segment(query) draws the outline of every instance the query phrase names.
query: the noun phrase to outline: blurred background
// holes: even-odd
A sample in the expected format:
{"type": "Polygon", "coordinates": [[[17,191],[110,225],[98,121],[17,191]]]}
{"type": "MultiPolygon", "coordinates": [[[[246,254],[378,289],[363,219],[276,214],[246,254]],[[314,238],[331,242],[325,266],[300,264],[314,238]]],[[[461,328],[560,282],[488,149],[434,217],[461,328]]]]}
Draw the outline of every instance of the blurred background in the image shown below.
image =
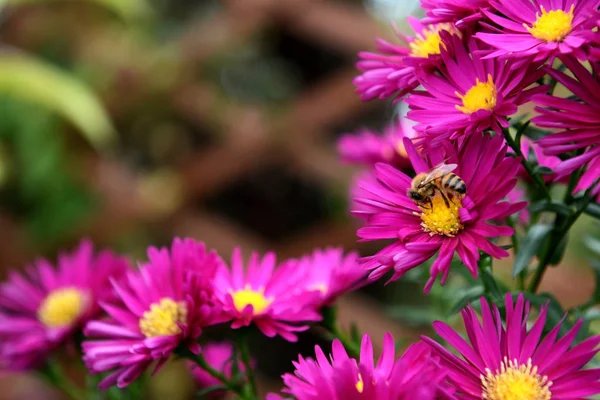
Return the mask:
{"type": "MultiPolygon", "coordinates": [[[[380,130],[400,113],[388,102],[361,103],[352,86],[357,51],[373,48],[376,36],[399,42],[388,22],[393,21],[405,32],[404,17],[419,14],[418,1],[385,0],[0,0],[0,277],[5,278],[8,268],[19,268],[39,255],[54,259],[57,251],[72,248],[81,237],[91,237],[98,246],[109,246],[134,258],[143,258],[147,245],[168,245],[174,236],[193,236],[227,256],[237,244],[248,250],[275,250],[281,258],[301,255],[316,247],[341,246],[371,255],[378,247],[356,243],[356,222],[348,214],[348,186],[358,169],[339,163],[334,145],[339,135],[363,127],[380,130]]],[[[409,344],[434,320],[444,318],[461,289],[441,291],[437,285],[429,298],[420,296],[427,270],[421,268],[394,285],[375,284],[340,300],[341,325],[347,328],[352,320],[379,342],[386,330],[409,344]]],[[[297,344],[256,339],[254,347],[262,390],[278,390],[280,373],[291,370],[298,353],[313,354],[314,343],[327,343],[307,332],[297,344]]],[[[551,271],[544,283],[568,307],[586,296],[594,286],[584,266],[583,245],[575,240],[568,256],[572,268],[551,271]]],[[[194,386],[181,363],[171,363],[151,382],[152,390],[141,398],[192,399],[194,386]]],[[[60,399],[59,395],[31,376],[0,376],[0,399],[60,399]]],[[[588,221],[578,231],[587,231],[588,221]]]]}

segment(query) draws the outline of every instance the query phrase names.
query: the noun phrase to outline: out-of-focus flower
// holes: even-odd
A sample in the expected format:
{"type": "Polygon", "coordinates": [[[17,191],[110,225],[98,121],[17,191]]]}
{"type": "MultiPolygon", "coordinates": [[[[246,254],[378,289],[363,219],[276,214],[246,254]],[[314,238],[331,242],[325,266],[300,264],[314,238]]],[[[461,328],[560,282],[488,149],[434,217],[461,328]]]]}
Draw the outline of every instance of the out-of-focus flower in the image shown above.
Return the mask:
{"type": "Polygon", "coordinates": [[[406,101],[410,106],[409,118],[418,122],[414,129],[430,136],[432,142],[441,138],[453,139],[465,134],[478,134],[487,129],[491,129],[502,135],[502,129],[509,126],[508,117],[516,113],[518,106],[528,101],[532,95],[546,90],[545,85],[527,88],[546,73],[535,64],[530,62],[493,59],[483,59],[479,52],[480,48],[472,38],[466,49],[459,37],[455,35],[448,39],[448,50],[442,50],[443,65],[439,69],[439,73],[423,70],[418,70],[419,80],[426,91],[415,91],[406,101]]]}
{"type": "Polygon", "coordinates": [[[430,203],[418,206],[408,196],[407,192],[411,186],[412,178],[386,164],[377,164],[374,173],[376,180],[366,179],[360,183],[360,190],[355,200],[360,206],[358,213],[365,222],[365,226],[356,232],[362,241],[385,240],[396,240],[373,256],[363,258],[364,266],[371,271],[370,280],[377,280],[393,268],[395,272],[391,280],[398,279],[411,269],[421,264],[439,252],[430,269],[431,277],[425,287],[425,292],[429,292],[438,274],[442,274],[441,284],[445,284],[453,256],[456,252],[474,277],[478,274],[477,264],[481,250],[495,258],[508,257],[507,251],[490,242],[489,238],[512,235],[514,229],[503,225],[492,225],[487,222],[502,220],[523,208],[527,203],[510,203],[503,200],[515,186],[519,162],[518,158],[506,157],[507,149],[501,136],[474,135],[465,139],[460,147],[447,142],[431,151],[426,158],[418,154],[412,143],[406,138],[405,143],[411,163],[417,173],[427,173],[440,163],[458,164],[453,172],[464,181],[466,188],[465,196],[442,189],[446,194],[446,199],[437,190],[430,203]]]}
{"type": "MultiPolygon", "coordinates": [[[[545,154],[539,144],[526,137],[522,137],[520,147],[522,153],[527,160],[531,162],[533,157],[539,166],[548,168],[554,171],[562,162],[559,157],[545,154]]],[[[531,178],[524,168],[521,165],[520,170],[519,177],[523,179],[530,180],[531,178]]],[[[547,182],[554,180],[557,174],[553,173],[551,174],[544,174],[543,179],[547,182]]]]}
{"type": "Polygon", "coordinates": [[[407,47],[395,45],[381,39],[377,39],[377,52],[363,52],[359,53],[360,60],[356,66],[363,73],[355,78],[353,82],[363,101],[371,100],[376,98],[383,99],[390,97],[400,98],[420,86],[415,71],[417,69],[432,69],[441,63],[440,52],[445,46],[442,42],[440,31],[454,31],[453,24],[424,25],[414,17],[409,17],[407,21],[415,32],[415,37],[399,35],[408,43],[407,47]]]}
{"type": "Polygon", "coordinates": [[[338,139],[337,147],[343,161],[350,163],[361,164],[370,167],[379,162],[387,163],[401,169],[409,168],[410,164],[402,140],[404,137],[413,138],[417,134],[411,129],[407,129],[406,124],[397,122],[387,126],[382,135],[367,129],[360,130],[354,134],[345,134],[338,139]]]}
{"type": "MultiPolygon", "coordinates": [[[[521,186],[517,185],[510,191],[506,197],[506,200],[511,203],[515,203],[522,202],[527,200],[526,191],[521,186]]],[[[517,212],[517,220],[520,224],[525,225],[529,224],[530,219],[530,215],[529,211],[524,207],[521,211],[517,212]]]]}
{"type": "MultiPolygon", "coordinates": [[[[211,342],[202,346],[202,356],[209,366],[221,373],[230,380],[233,378],[233,344],[226,342],[211,342]]],[[[203,389],[223,384],[220,381],[190,361],[188,364],[193,377],[199,388],[203,389]]],[[[208,395],[212,398],[223,398],[226,392],[222,391],[216,391],[208,395]]],[[[245,370],[245,365],[239,360],[237,368],[242,374],[245,370]]]]}
{"type": "Polygon", "coordinates": [[[483,11],[485,15],[499,27],[492,32],[478,32],[475,37],[495,48],[489,57],[507,56],[511,58],[533,57],[537,61],[541,61],[559,54],[571,54],[579,58],[587,58],[584,48],[593,38],[594,34],[592,30],[598,17],[597,11],[600,1],[596,0],[568,0],[564,1],[544,0],[489,0],[490,5],[494,10],[483,11]]]}
{"type": "Polygon", "coordinates": [[[89,319],[95,317],[100,310],[97,302],[108,300],[114,295],[108,278],[118,279],[130,267],[126,259],[118,256],[109,251],[104,251],[94,254],[92,242],[82,241],[78,248],[70,253],[59,254],[56,268],[47,260],[42,259],[27,267],[24,274],[12,271],[8,280],[0,285],[0,363],[3,369],[18,371],[39,367],[56,347],[74,338],[74,336],[89,319]]]}
{"type": "Polygon", "coordinates": [[[358,289],[368,283],[366,279],[366,271],[358,262],[358,252],[352,252],[345,255],[343,248],[330,248],[322,250],[318,249],[298,260],[297,269],[307,271],[308,275],[306,282],[308,290],[318,291],[320,295],[318,302],[318,306],[331,305],[337,298],[345,293],[358,289]]]}
{"type": "Polygon", "coordinates": [[[426,18],[422,21],[429,24],[444,23],[454,23],[457,27],[461,28],[466,25],[481,19],[481,14],[480,10],[489,6],[489,0],[421,0],[421,6],[426,12],[426,18]]]}
{"type": "MultiPolygon", "coordinates": [[[[321,399],[336,400],[359,399],[382,400],[415,400],[451,399],[450,391],[446,390],[445,373],[424,343],[420,343],[410,346],[402,357],[395,361],[394,340],[390,333],[385,334],[382,355],[375,366],[371,338],[367,335],[363,336],[359,361],[349,357],[339,340],[334,340],[330,360],[319,346],[315,347],[316,359],[299,357],[294,374],[283,374],[283,379],[286,386],[282,393],[292,395],[299,400],[314,400],[321,399]]],[[[266,400],[279,400],[284,398],[271,393],[266,400]]]]}
{"type": "Polygon", "coordinates": [[[448,325],[438,320],[433,325],[437,334],[449,343],[461,356],[456,355],[429,338],[423,338],[443,360],[443,364],[449,369],[448,375],[460,399],[516,399],[525,400],[582,399],[600,393],[600,369],[582,369],[599,350],[600,336],[594,336],[571,348],[583,321],[577,322],[573,328],[561,338],[557,340],[561,322],[542,339],[542,334],[546,320],[547,306],[543,306],[531,328],[527,330],[530,306],[521,293],[514,304],[510,292],[505,299],[506,311],[505,319],[501,319],[500,310],[494,305],[490,306],[485,299],[481,298],[482,322],[478,320],[475,310],[470,306],[462,310],[462,314],[469,341],[464,339],[448,325]]]}
{"type": "Polygon", "coordinates": [[[215,294],[223,310],[233,321],[232,328],[237,329],[254,323],[266,336],[271,337],[278,335],[289,341],[297,341],[297,336],[293,333],[303,331],[309,327],[306,323],[310,321],[319,321],[321,317],[315,306],[320,297],[320,292],[308,289],[307,279],[308,271],[296,268],[296,261],[285,262],[276,268],[276,258],[274,253],[267,253],[261,258],[256,252],[252,253],[245,272],[241,251],[238,247],[233,253],[231,261],[231,269],[224,265],[219,268],[215,278],[215,294]]]}
{"type": "Polygon", "coordinates": [[[122,282],[113,281],[113,285],[119,297],[118,302],[101,304],[110,319],[94,320],[86,325],[84,332],[88,339],[83,342],[84,361],[92,373],[114,370],[99,383],[102,390],[116,384],[121,389],[136,380],[147,368],[156,363],[156,371],[165,363],[177,347],[183,346],[196,355],[200,350],[197,340],[204,327],[224,321],[219,308],[215,307],[212,292],[212,279],[222,261],[214,251],[208,251],[203,243],[192,240],[175,238],[170,249],[148,248],[148,262],[141,264],[139,271],[130,271],[122,282]]]}
{"type": "MultiPolygon", "coordinates": [[[[583,150],[582,154],[559,163],[554,169],[556,175],[555,180],[565,179],[577,169],[587,165],[586,170],[574,189],[575,193],[590,188],[600,176],[600,83],[597,78],[600,69],[598,65],[594,64],[594,74],[588,70],[577,61],[567,57],[560,58],[573,74],[575,79],[562,72],[548,69],[549,74],[573,93],[578,98],[561,98],[545,94],[535,95],[533,100],[539,107],[535,108],[540,114],[531,120],[540,127],[559,129],[558,133],[549,135],[537,141],[547,155],[555,155],[578,150],[583,150]]],[[[593,190],[593,195],[600,194],[600,186],[593,190]]]]}

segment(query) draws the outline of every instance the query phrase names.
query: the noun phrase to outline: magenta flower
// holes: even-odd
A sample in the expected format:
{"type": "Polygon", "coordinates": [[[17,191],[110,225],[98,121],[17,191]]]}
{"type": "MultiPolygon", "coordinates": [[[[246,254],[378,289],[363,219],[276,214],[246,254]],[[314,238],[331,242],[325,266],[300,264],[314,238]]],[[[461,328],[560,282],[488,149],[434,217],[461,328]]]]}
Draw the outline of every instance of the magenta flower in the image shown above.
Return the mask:
{"type": "Polygon", "coordinates": [[[488,57],[506,56],[520,58],[533,56],[536,61],[542,61],[560,54],[571,54],[579,58],[587,58],[583,47],[593,39],[594,34],[592,30],[598,17],[597,11],[600,0],[489,0],[491,7],[498,11],[484,10],[484,14],[499,27],[493,27],[493,32],[479,32],[474,36],[496,49],[488,57]]]}
{"type": "MultiPolygon", "coordinates": [[[[594,64],[594,75],[577,61],[567,57],[560,58],[574,75],[575,79],[561,72],[548,69],[549,74],[573,93],[579,99],[561,98],[545,94],[534,96],[533,101],[539,106],[535,109],[541,114],[533,118],[532,122],[542,127],[558,129],[558,133],[549,135],[537,141],[547,155],[556,155],[577,150],[583,150],[583,154],[571,158],[558,164],[554,169],[556,175],[555,180],[568,179],[569,175],[577,169],[587,165],[586,170],[574,189],[575,193],[590,188],[600,176],[600,114],[600,83],[596,77],[600,71],[598,64],[594,64]]],[[[592,194],[600,194],[600,187],[596,187],[592,194]]]]}
{"type": "Polygon", "coordinates": [[[407,117],[418,122],[414,129],[439,138],[443,137],[456,138],[464,134],[477,134],[490,128],[500,135],[502,128],[509,127],[508,117],[516,113],[518,106],[528,101],[532,95],[546,90],[546,86],[536,86],[526,89],[546,73],[537,64],[496,59],[490,60],[483,59],[475,40],[470,41],[467,49],[460,38],[454,34],[449,41],[448,50],[442,50],[443,64],[437,73],[421,69],[418,74],[425,91],[415,91],[405,102],[411,106],[407,117]],[[455,53],[451,56],[450,51],[455,53]]]}
{"type": "Polygon", "coordinates": [[[215,294],[224,312],[233,321],[231,327],[237,329],[254,323],[266,336],[271,337],[278,335],[289,341],[297,341],[297,336],[293,333],[308,330],[308,321],[319,321],[321,317],[315,306],[320,298],[320,292],[308,288],[307,271],[296,268],[297,263],[293,261],[283,263],[276,268],[276,258],[274,253],[269,252],[262,258],[256,253],[252,253],[245,272],[240,248],[236,248],[233,253],[231,263],[231,270],[225,265],[220,266],[215,277],[215,294]]]}
{"type": "Polygon", "coordinates": [[[466,25],[481,19],[481,14],[480,10],[489,6],[490,0],[421,0],[421,6],[426,12],[426,17],[423,22],[428,24],[445,23],[454,23],[457,27],[461,28],[466,25]]]}
{"type": "Polygon", "coordinates": [[[71,341],[86,321],[97,315],[99,311],[98,302],[110,299],[114,294],[108,281],[111,276],[117,278],[125,273],[129,265],[126,260],[108,251],[104,251],[94,254],[92,242],[82,241],[78,248],[70,253],[59,254],[56,268],[47,260],[41,259],[26,268],[25,273],[11,272],[8,280],[0,285],[0,363],[3,369],[18,371],[27,370],[41,366],[51,351],[66,342],[71,341]]]}
{"type": "MultiPolygon", "coordinates": [[[[298,362],[293,363],[296,368],[293,374],[282,375],[285,386],[283,393],[294,396],[297,400],[317,400],[321,399],[336,400],[364,399],[373,400],[428,400],[452,398],[445,389],[445,374],[425,344],[420,343],[410,346],[401,358],[394,360],[395,347],[392,335],[386,332],[381,356],[375,366],[371,338],[367,335],[363,336],[359,361],[349,357],[339,340],[333,340],[331,357],[327,357],[319,346],[315,346],[316,360],[300,356],[298,362]]],[[[269,394],[266,400],[279,400],[284,398],[275,394],[269,394]]]]}
{"type": "MultiPolygon", "coordinates": [[[[202,356],[209,366],[221,373],[230,380],[233,378],[233,365],[232,361],[233,351],[233,347],[231,343],[225,342],[211,342],[202,346],[202,356]]],[[[203,389],[222,384],[219,380],[215,378],[207,372],[199,367],[193,362],[188,362],[191,373],[199,388],[203,389]]],[[[212,398],[223,398],[226,392],[222,391],[216,391],[208,395],[212,398]]],[[[243,373],[245,370],[244,364],[238,360],[237,370],[243,373]]]]}
{"type": "Polygon", "coordinates": [[[323,305],[331,305],[337,298],[345,293],[356,290],[369,282],[366,279],[366,271],[358,262],[358,252],[352,252],[345,255],[343,248],[329,248],[324,250],[314,250],[312,254],[305,256],[298,260],[297,269],[307,271],[308,275],[306,282],[308,290],[317,291],[320,295],[317,303],[319,307],[323,305]]]}
{"type": "Polygon", "coordinates": [[[363,73],[355,78],[353,82],[363,102],[377,98],[384,99],[392,96],[398,99],[420,86],[415,72],[416,68],[432,69],[441,63],[440,52],[444,47],[439,31],[449,31],[455,30],[451,24],[425,25],[412,16],[406,19],[415,33],[414,37],[398,34],[408,43],[408,47],[397,46],[381,39],[377,39],[377,52],[359,52],[360,60],[356,66],[363,73]]]}
{"type": "Polygon", "coordinates": [[[533,325],[528,324],[530,305],[520,293],[514,305],[511,294],[506,294],[506,317],[503,324],[498,307],[489,305],[485,299],[481,297],[481,323],[471,305],[461,312],[469,339],[464,339],[448,325],[438,320],[433,326],[437,334],[449,343],[461,356],[455,355],[428,337],[423,338],[442,359],[448,371],[449,378],[461,399],[519,399],[523,400],[582,399],[600,393],[600,369],[581,370],[599,350],[600,336],[594,336],[575,346],[571,346],[581,326],[581,320],[567,333],[557,341],[558,334],[561,327],[560,323],[542,339],[542,333],[546,320],[548,306],[542,307],[533,325]]]}
{"type": "Polygon", "coordinates": [[[399,122],[387,126],[382,136],[370,130],[366,129],[359,130],[356,134],[345,134],[338,139],[337,147],[343,161],[350,163],[360,164],[371,167],[379,162],[387,163],[402,169],[409,167],[410,165],[402,140],[405,137],[412,138],[416,136],[414,130],[410,129],[399,122]]]}
{"type": "Polygon", "coordinates": [[[428,293],[440,272],[442,286],[447,278],[454,253],[458,253],[459,257],[475,278],[478,272],[479,249],[495,258],[508,257],[507,251],[490,242],[489,238],[512,235],[514,229],[503,225],[489,225],[488,221],[503,220],[523,208],[527,203],[510,203],[503,200],[515,186],[519,162],[518,158],[506,157],[507,149],[501,136],[474,135],[465,139],[460,147],[446,143],[433,149],[426,158],[422,158],[409,140],[405,138],[405,145],[412,164],[417,173],[426,173],[443,161],[458,166],[453,172],[466,183],[466,196],[455,195],[450,197],[447,204],[439,193],[432,197],[430,205],[418,206],[406,195],[412,181],[409,176],[385,164],[377,164],[374,174],[377,181],[365,180],[361,185],[361,192],[355,201],[361,205],[358,213],[366,225],[356,232],[362,241],[385,240],[395,241],[373,256],[363,258],[364,266],[371,271],[370,280],[377,280],[393,268],[395,272],[391,280],[398,279],[411,269],[421,264],[439,252],[430,269],[431,276],[424,289],[428,293]]]}
{"type": "MultiPolygon", "coordinates": [[[[520,146],[521,148],[521,152],[528,161],[532,161],[532,158],[537,160],[537,165],[548,168],[554,171],[562,162],[559,157],[545,154],[539,144],[526,137],[522,137],[520,146]]],[[[521,165],[520,170],[519,177],[523,179],[530,180],[531,178],[524,168],[521,165]]],[[[543,179],[547,182],[555,180],[557,174],[553,173],[543,175],[543,179]]]]}
{"type": "MultiPolygon", "coordinates": [[[[526,193],[525,189],[521,187],[518,183],[509,193],[506,197],[507,202],[515,203],[525,201],[527,200],[526,193]]],[[[525,226],[529,223],[530,219],[530,215],[529,211],[524,207],[522,210],[516,213],[517,221],[520,224],[525,226]]],[[[499,222],[504,222],[503,220],[499,222]]]]}
{"type": "Polygon", "coordinates": [[[110,318],[88,322],[84,330],[87,340],[83,342],[84,361],[93,374],[113,370],[99,385],[102,390],[116,384],[120,389],[134,382],[151,364],[156,363],[155,372],[166,362],[175,349],[181,346],[196,354],[201,350],[196,341],[204,327],[224,321],[212,296],[211,280],[222,261],[215,252],[207,250],[204,244],[193,240],[175,238],[170,249],[149,247],[148,252],[148,262],[140,265],[139,271],[130,271],[122,282],[112,281],[119,298],[115,303],[100,303],[110,318]]]}

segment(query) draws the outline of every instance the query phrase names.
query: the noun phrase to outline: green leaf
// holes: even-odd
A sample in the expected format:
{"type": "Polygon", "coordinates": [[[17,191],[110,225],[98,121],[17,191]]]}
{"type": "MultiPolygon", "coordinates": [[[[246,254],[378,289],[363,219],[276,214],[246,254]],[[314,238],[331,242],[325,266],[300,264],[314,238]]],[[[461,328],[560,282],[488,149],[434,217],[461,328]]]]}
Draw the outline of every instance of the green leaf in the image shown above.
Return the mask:
{"type": "Polygon", "coordinates": [[[515,257],[512,274],[514,278],[520,274],[529,264],[534,255],[537,253],[552,230],[552,225],[548,224],[536,224],[531,226],[524,238],[515,257]]]}
{"type": "Polygon", "coordinates": [[[554,171],[550,168],[545,166],[537,165],[534,169],[534,173],[540,174],[543,175],[550,175],[554,173],[554,171]]]}
{"type": "MultiPolygon", "coordinates": [[[[572,327],[572,323],[565,318],[563,321],[563,319],[566,313],[556,298],[549,293],[536,294],[529,292],[522,292],[526,300],[530,301],[532,305],[539,309],[547,304],[548,306],[546,325],[546,332],[554,327],[561,322],[560,334],[564,334],[572,327]]],[[[516,299],[519,293],[514,293],[512,298],[516,299]]]]}
{"type": "MultiPolygon", "coordinates": [[[[138,18],[150,15],[151,9],[148,3],[144,0],[88,0],[88,2],[96,4],[112,12],[122,19],[127,20],[138,18]]],[[[15,6],[36,3],[47,3],[51,1],[57,1],[55,0],[0,0],[0,7],[4,2],[5,4],[15,6]]]]}
{"type": "Polygon", "coordinates": [[[596,254],[600,255],[600,238],[587,237],[585,238],[584,239],[584,243],[586,247],[596,254]]]}
{"type": "Polygon", "coordinates": [[[41,60],[19,53],[5,53],[0,56],[0,92],[17,98],[26,100],[48,108],[59,114],[68,120],[79,129],[96,149],[101,150],[108,148],[116,139],[115,132],[108,116],[99,100],[90,88],[67,73],[41,60]]]}
{"type": "Polygon", "coordinates": [[[522,135],[527,129],[531,121],[529,120],[519,127],[515,135],[515,139],[516,143],[520,143],[522,135]]]}
{"type": "Polygon", "coordinates": [[[361,336],[359,329],[357,324],[353,322],[350,326],[350,339],[355,343],[360,344],[362,339],[361,336]]]}
{"type": "Polygon", "coordinates": [[[558,245],[554,251],[553,251],[551,256],[548,261],[548,265],[555,266],[553,265],[558,265],[561,261],[565,253],[569,239],[569,233],[566,233],[563,237],[558,245]]]}
{"type": "Polygon", "coordinates": [[[558,214],[566,216],[571,216],[572,212],[571,208],[565,204],[556,200],[550,200],[552,201],[545,200],[541,200],[530,204],[528,208],[530,212],[535,213],[545,211],[554,212],[558,214]]]}
{"type": "Polygon", "coordinates": [[[196,396],[200,398],[202,398],[210,394],[212,394],[219,391],[227,391],[228,389],[229,388],[225,385],[216,385],[205,388],[196,392],[196,396]]]}
{"type": "Polygon", "coordinates": [[[600,204],[594,203],[589,203],[584,210],[584,213],[596,219],[600,219],[600,204]]]}
{"type": "Polygon", "coordinates": [[[486,293],[483,286],[478,285],[467,288],[464,292],[455,303],[452,307],[450,311],[448,312],[448,316],[452,316],[456,314],[465,307],[471,302],[478,299],[486,293]]]}

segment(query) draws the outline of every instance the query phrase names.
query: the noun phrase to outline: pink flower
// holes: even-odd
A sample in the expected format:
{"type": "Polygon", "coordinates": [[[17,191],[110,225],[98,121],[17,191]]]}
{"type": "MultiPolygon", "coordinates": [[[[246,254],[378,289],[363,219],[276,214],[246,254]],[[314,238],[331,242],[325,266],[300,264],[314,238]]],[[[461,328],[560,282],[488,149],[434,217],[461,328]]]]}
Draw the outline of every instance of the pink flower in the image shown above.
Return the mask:
{"type": "Polygon", "coordinates": [[[460,354],[452,353],[430,338],[423,338],[443,360],[450,380],[461,399],[478,400],[482,398],[493,399],[582,399],[600,393],[600,369],[583,369],[599,350],[600,336],[594,336],[573,347],[572,345],[583,321],[578,321],[570,331],[557,340],[561,322],[542,339],[548,307],[543,306],[533,324],[529,324],[530,303],[524,301],[523,294],[519,295],[515,304],[510,293],[505,296],[506,316],[504,324],[499,309],[494,305],[490,306],[485,299],[481,297],[481,323],[471,305],[462,311],[468,339],[464,339],[448,325],[438,320],[433,326],[437,334],[460,354]]]}
{"type": "Polygon", "coordinates": [[[547,90],[545,86],[528,87],[545,74],[538,65],[528,62],[519,62],[496,59],[492,60],[483,59],[480,53],[480,48],[472,38],[466,49],[459,37],[455,35],[448,39],[448,50],[442,50],[443,65],[439,68],[439,73],[423,70],[418,72],[419,80],[426,91],[415,91],[405,102],[411,106],[407,117],[417,122],[415,130],[425,133],[436,140],[443,138],[457,138],[464,134],[479,134],[487,129],[491,129],[502,135],[502,129],[510,126],[507,118],[516,113],[518,106],[528,101],[532,95],[547,90]]]}
{"type": "Polygon", "coordinates": [[[308,290],[307,275],[308,271],[296,268],[296,262],[285,262],[276,268],[276,258],[274,253],[268,253],[262,258],[256,253],[252,253],[245,273],[240,249],[236,248],[233,253],[231,263],[231,270],[225,265],[220,266],[215,277],[215,294],[223,310],[233,321],[232,328],[237,329],[254,323],[266,336],[271,337],[278,335],[289,341],[297,341],[297,336],[293,333],[308,329],[307,321],[320,321],[321,317],[314,305],[318,302],[320,295],[319,291],[308,290]]]}
{"type": "Polygon", "coordinates": [[[149,366],[156,362],[155,372],[166,362],[175,349],[181,346],[196,354],[201,350],[196,341],[204,327],[225,321],[215,305],[211,285],[217,267],[223,263],[214,251],[207,251],[204,244],[193,240],[175,238],[170,249],[148,248],[149,261],[140,265],[139,271],[130,271],[122,282],[112,281],[119,298],[115,303],[100,303],[110,318],[88,322],[84,330],[87,340],[83,342],[84,361],[93,374],[113,370],[99,385],[103,390],[115,384],[121,388],[127,386],[137,379],[149,366]]]}
{"type": "Polygon", "coordinates": [[[298,262],[296,268],[299,270],[304,270],[308,272],[308,276],[306,281],[308,290],[318,291],[319,297],[317,303],[319,307],[323,305],[331,305],[337,298],[345,293],[356,290],[368,283],[366,279],[366,271],[358,262],[358,252],[352,252],[345,255],[343,248],[329,248],[324,250],[314,250],[312,254],[302,257],[298,262]]]}
{"type": "Polygon", "coordinates": [[[363,73],[355,78],[353,82],[363,102],[377,98],[384,99],[392,96],[397,99],[414,90],[419,84],[415,71],[419,68],[430,69],[441,63],[440,52],[444,48],[440,35],[440,31],[454,30],[453,25],[443,24],[427,26],[412,16],[406,19],[415,33],[415,37],[400,35],[408,43],[408,47],[394,45],[381,39],[377,39],[377,52],[363,52],[359,53],[360,60],[356,66],[363,73]]]}
{"type": "MultiPolygon", "coordinates": [[[[519,184],[510,191],[506,197],[506,200],[511,203],[515,203],[525,201],[527,200],[525,188],[524,190],[519,184]]],[[[529,224],[530,218],[530,214],[526,207],[522,209],[522,210],[516,213],[518,223],[525,226],[525,225],[529,224]]],[[[505,221],[501,221],[502,223],[505,221]]]]}
{"type": "Polygon", "coordinates": [[[343,161],[350,163],[362,164],[370,167],[379,162],[387,163],[402,169],[409,167],[410,165],[402,140],[405,137],[414,138],[415,132],[411,129],[409,130],[399,122],[388,125],[382,136],[370,130],[366,129],[359,130],[356,134],[345,134],[338,139],[337,147],[343,161]]]}
{"type": "MultiPolygon", "coordinates": [[[[522,137],[520,145],[522,154],[529,161],[537,161],[537,165],[548,168],[553,171],[562,163],[559,157],[545,154],[540,146],[527,137],[522,137]]],[[[530,180],[530,176],[521,165],[520,170],[519,177],[523,179],[530,180]]],[[[542,175],[546,182],[555,181],[556,173],[542,175]]]]}
{"type": "Polygon", "coordinates": [[[421,0],[421,6],[426,12],[426,17],[423,22],[428,24],[445,23],[454,23],[457,27],[461,28],[465,25],[476,21],[481,18],[481,14],[480,10],[489,6],[489,0],[421,0]]]}
{"type": "MultiPolygon", "coordinates": [[[[231,343],[225,342],[211,342],[202,346],[202,355],[209,366],[221,373],[230,380],[233,378],[233,365],[232,361],[233,353],[233,347],[231,343]]],[[[222,384],[219,380],[215,378],[192,362],[188,362],[188,366],[199,388],[203,389],[222,384]]],[[[210,398],[220,398],[224,397],[226,392],[222,391],[211,392],[210,398]]],[[[238,361],[237,370],[243,373],[245,368],[242,362],[238,361]]]]}
{"type": "MultiPolygon", "coordinates": [[[[329,359],[319,346],[315,346],[316,360],[300,356],[298,362],[294,363],[296,369],[293,374],[282,375],[286,387],[282,393],[292,395],[299,400],[318,400],[322,399],[335,400],[366,399],[371,400],[420,400],[451,399],[452,397],[445,388],[445,374],[438,364],[437,359],[432,357],[428,347],[421,343],[410,346],[401,358],[394,360],[395,347],[392,335],[386,332],[381,356],[375,366],[371,338],[367,335],[363,336],[359,361],[349,357],[339,340],[333,340],[332,353],[329,359]]],[[[275,394],[269,394],[266,400],[279,400],[284,398],[275,394]]]]}
{"type": "Polygon", "coordinates": [[[537,61],[542,61],[560,54],[571,54],[579,58],[587,58],[583,47],[590,42],[594,35],[592,31],[598,16],[597,11],[600,0],[489,0],[490,5],[497,11],[487,10],[483,11],[486,16],[497,25],[491,33],[483,32],[478,33],[474,36],[496,49],[489,57],[507,56],[513,58],[533,57],[537,61]]]}
{"type": "Polygon", "coordinates": [[[108,251],[104,251],[94,254],[92,242],[82,241],[78,248],[72,252],[59,254],[56,269],[49,261],[42,259],[27,267],[24,274],[13,271],[9,275],[9,279],[0,285],[0,363],[3,369],[16,371],[32,369],[42,365],[52,350],[72,339],[86,321],[97,315],[99,311],[98,302],[110,299],[114,294],[108,281],[111,276],[117,278],[125,273],[129,266],[126,260],[108,251]]]}
{"type": "Polygon", "coordinates": [[[419,155],[411,142],[405,138],[405,143],[412,165],[417,173],[427,173],[439,163],[458,164],[454,172],[466,184],[466,196],[452,195],[446,200],[437,192],[431,199],[431,203],[418,206],[407,195],[412,179],[403,173],[385,164],[377,164],[374,175],[377,180],[367,179],[360,184],[361,192],[355,200],[361,207],[357,212],[366,223],[357,233],[361,241],[386,240],[395,241],[373,256],[363,258],[364,266],[371,271],[370,280],[377,280],[393,268],[395,272],[391,280],[399,279],[406,272],[439,253],[430,270],[431,277],[425,287],[425,292],[429,292],[437,276],[442,273],[441,284],[445,283],[455,251],[474,277],[478,274],[477,264],[481,250],[495,258],[508,257],[508,252],[489,241],[489,238],[512,235],[514,229],[503,225],[490,225],[488,221],[502,220],[523,208],[527,203],[510,203],[503,200],[515,186],[519,162],[518,158],[506,157],[507,149],[501,136],[474,135],[465,139],[460,147],[446,142],[432,150],[425,159],[419,155]]]}
{"type": "MultiPolygon", "coordinates": [[[[597,78],[600,68],[594,63],[594,75],[577,61],[567,57],[560,58],[574,75],[575,79],[561,72],[548,69],[549,74],[573,93],[579,99],[561,98],[545,94],[534,96],[533,101],[539,106],[535,109],[541,114],[533,118],[532,122],[542,127],[559,129],[558,133],[551,134],[537,141],[545,154],[556,155],[579,150],[583,153],[560,163],[554,168],[556,174],[555,180],[567,179],[576,170],[587,165],[586,170],[574,189],[574,193],[589,189],[600,176],[600,110],[600,83],[597,78]]],[[[592,194],[600,194],[600,187],[596,187],[592,194]]]]}

